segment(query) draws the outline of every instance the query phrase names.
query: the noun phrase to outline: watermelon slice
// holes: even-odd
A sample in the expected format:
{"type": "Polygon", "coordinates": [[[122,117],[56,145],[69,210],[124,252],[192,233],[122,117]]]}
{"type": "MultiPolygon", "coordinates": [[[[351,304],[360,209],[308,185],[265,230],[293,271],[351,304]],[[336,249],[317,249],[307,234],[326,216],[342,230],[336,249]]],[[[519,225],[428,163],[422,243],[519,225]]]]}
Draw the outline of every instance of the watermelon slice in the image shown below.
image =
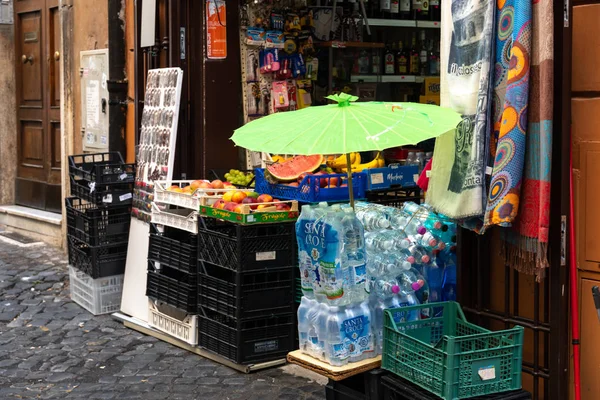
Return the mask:
{"type": "Polygon", "coordinates": [[[322,155],[312,155],[310,156],[296,156],[282,163],[276,163],[267,167],[268,172],[279,181],[295,181],[301,174],[314,171],[320,167],[323,163],[324,159],[322,155]]]}

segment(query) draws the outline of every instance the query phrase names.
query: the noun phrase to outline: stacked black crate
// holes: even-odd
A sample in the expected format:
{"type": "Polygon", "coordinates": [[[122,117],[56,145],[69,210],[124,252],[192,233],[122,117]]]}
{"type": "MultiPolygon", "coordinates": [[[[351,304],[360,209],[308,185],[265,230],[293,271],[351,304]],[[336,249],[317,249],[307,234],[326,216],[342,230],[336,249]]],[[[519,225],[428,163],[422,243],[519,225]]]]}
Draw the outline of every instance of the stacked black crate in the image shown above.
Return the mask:
{"type": "Polygon", "coordinates": [[[149,244],[146,295],[159,304],[165,304],[172,307],[190,314],[196,314],[197,302],[197,235],[186,231],[167,226],[162,226],[162,233],[155,224],[151,224],[149,244]]]}
{"type": "Polygon", "coordinates": [[[198,227],[199,291],[198,301],[199,325],[199,346],[239,364],[259,363],[283,358],[295,348],[295,295],[294,290],[296,262],[295,222],[245,225],[204,217],[199,219],[198,227]]]}
{"type": "Polygon", "coordinates": [[[135,165],[125,163],[118,152],[101,153],[69,156],[69,172],[71,184],[71,197],[65,199],[67,219],[67,232],[72,299],[94,314],[99,314],[117,311],[120,307],[120,292],[122,288],[122,275],[125,269],[131,213],[132,191],[135,178],[135,165]]]}

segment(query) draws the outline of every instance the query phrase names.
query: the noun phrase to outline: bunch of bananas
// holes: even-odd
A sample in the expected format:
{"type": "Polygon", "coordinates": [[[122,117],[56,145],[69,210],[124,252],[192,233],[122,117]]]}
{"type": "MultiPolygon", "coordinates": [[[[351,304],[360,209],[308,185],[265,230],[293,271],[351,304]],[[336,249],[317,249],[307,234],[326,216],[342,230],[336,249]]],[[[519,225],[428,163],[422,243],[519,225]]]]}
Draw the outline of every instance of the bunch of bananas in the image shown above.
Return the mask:
{"type": "MultiPolygon", "coordinates": [[[[335,159],[334,156],[332,161],[330,158],[332,156],[328,156],[328,160],[326,163],[328,167],[340,172],[342,168],[347,168],[347,159],[345,154],[343,154],[335,159]]],[[[359,153],[350,153],[350,161],[351,165],[358,165],[361,161],[361,157],[359,153]]]]}
{"type": "MultiPolygon", "coordinates": [[[[351,172],[361,172],[366,169],[375,168],[380,168],[385,166],[385,162],[382,154],[378,152],[376,156],[372,161],[365,163],[361,163],[361,158],[359,153],[350,153],[351,163],[351,172]]],[[[348,170],[346,160],[346,156],[342,155],[334,160],[331,164],[328,161],[327,165],[339,172],[346,173],[348,170]]]]}
{"type": "Polygon", "coordinates": [[[291,159],[291,157],[289,158],[283,157],[285,156],[277,155],[272,155],[271,157],[273,161],[273,162],[278,163],[283,163],[291,159]]]}

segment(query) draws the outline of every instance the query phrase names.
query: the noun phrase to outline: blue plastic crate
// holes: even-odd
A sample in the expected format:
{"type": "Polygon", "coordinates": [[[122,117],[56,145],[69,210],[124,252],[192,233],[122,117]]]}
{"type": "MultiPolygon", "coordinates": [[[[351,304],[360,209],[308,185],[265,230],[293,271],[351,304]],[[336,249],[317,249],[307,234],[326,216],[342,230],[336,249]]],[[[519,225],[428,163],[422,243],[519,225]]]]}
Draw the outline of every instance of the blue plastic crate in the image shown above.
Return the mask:
{"type": "MultiPolygon", "coordinates": [[[[273,184],[266,181],[265,176],[265,171],[262,169],[256,169],[255,174],[255,189],[258,193],[269,194],[275,198],[287,200],[295,200],[307,203],[349,201],[349,192],[348,187],[322,188],[320,184],[322,179],[329,180],[334,177],[347,181],[347,174],[341,174],[311,175],[306,175],[297,187],[284,184],[273,184]]],[[[366,173],[362,172],[358,173],[353,173],[353,191],[355,199],[364,199],[366,195],[367,177],[366,173]]]]}
{"type": "Polygon", "coordinates": [[[368,177],[367,182],[368,190],[373,190],[384,189],[392,187],[415,187],[419,172],[417,167],[419,166],[392,164],[386,167],[370,169],[366,170],[368,177]]]}

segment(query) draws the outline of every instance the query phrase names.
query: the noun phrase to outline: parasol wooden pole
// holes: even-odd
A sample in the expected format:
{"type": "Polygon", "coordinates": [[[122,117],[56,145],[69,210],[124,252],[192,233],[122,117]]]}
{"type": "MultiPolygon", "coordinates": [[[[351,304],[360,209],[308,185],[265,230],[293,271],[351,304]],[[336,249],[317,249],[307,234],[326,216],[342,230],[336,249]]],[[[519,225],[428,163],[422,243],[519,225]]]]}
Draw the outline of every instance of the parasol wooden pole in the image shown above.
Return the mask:
{"type": "Polygon", "coordinates": [[[347,170],[348,180],[349,197],[351,206],[354,210],[354,198],[353,192],[352,171],[352,166],[351,162],[350,153],[346,153],[347,170]]]}

